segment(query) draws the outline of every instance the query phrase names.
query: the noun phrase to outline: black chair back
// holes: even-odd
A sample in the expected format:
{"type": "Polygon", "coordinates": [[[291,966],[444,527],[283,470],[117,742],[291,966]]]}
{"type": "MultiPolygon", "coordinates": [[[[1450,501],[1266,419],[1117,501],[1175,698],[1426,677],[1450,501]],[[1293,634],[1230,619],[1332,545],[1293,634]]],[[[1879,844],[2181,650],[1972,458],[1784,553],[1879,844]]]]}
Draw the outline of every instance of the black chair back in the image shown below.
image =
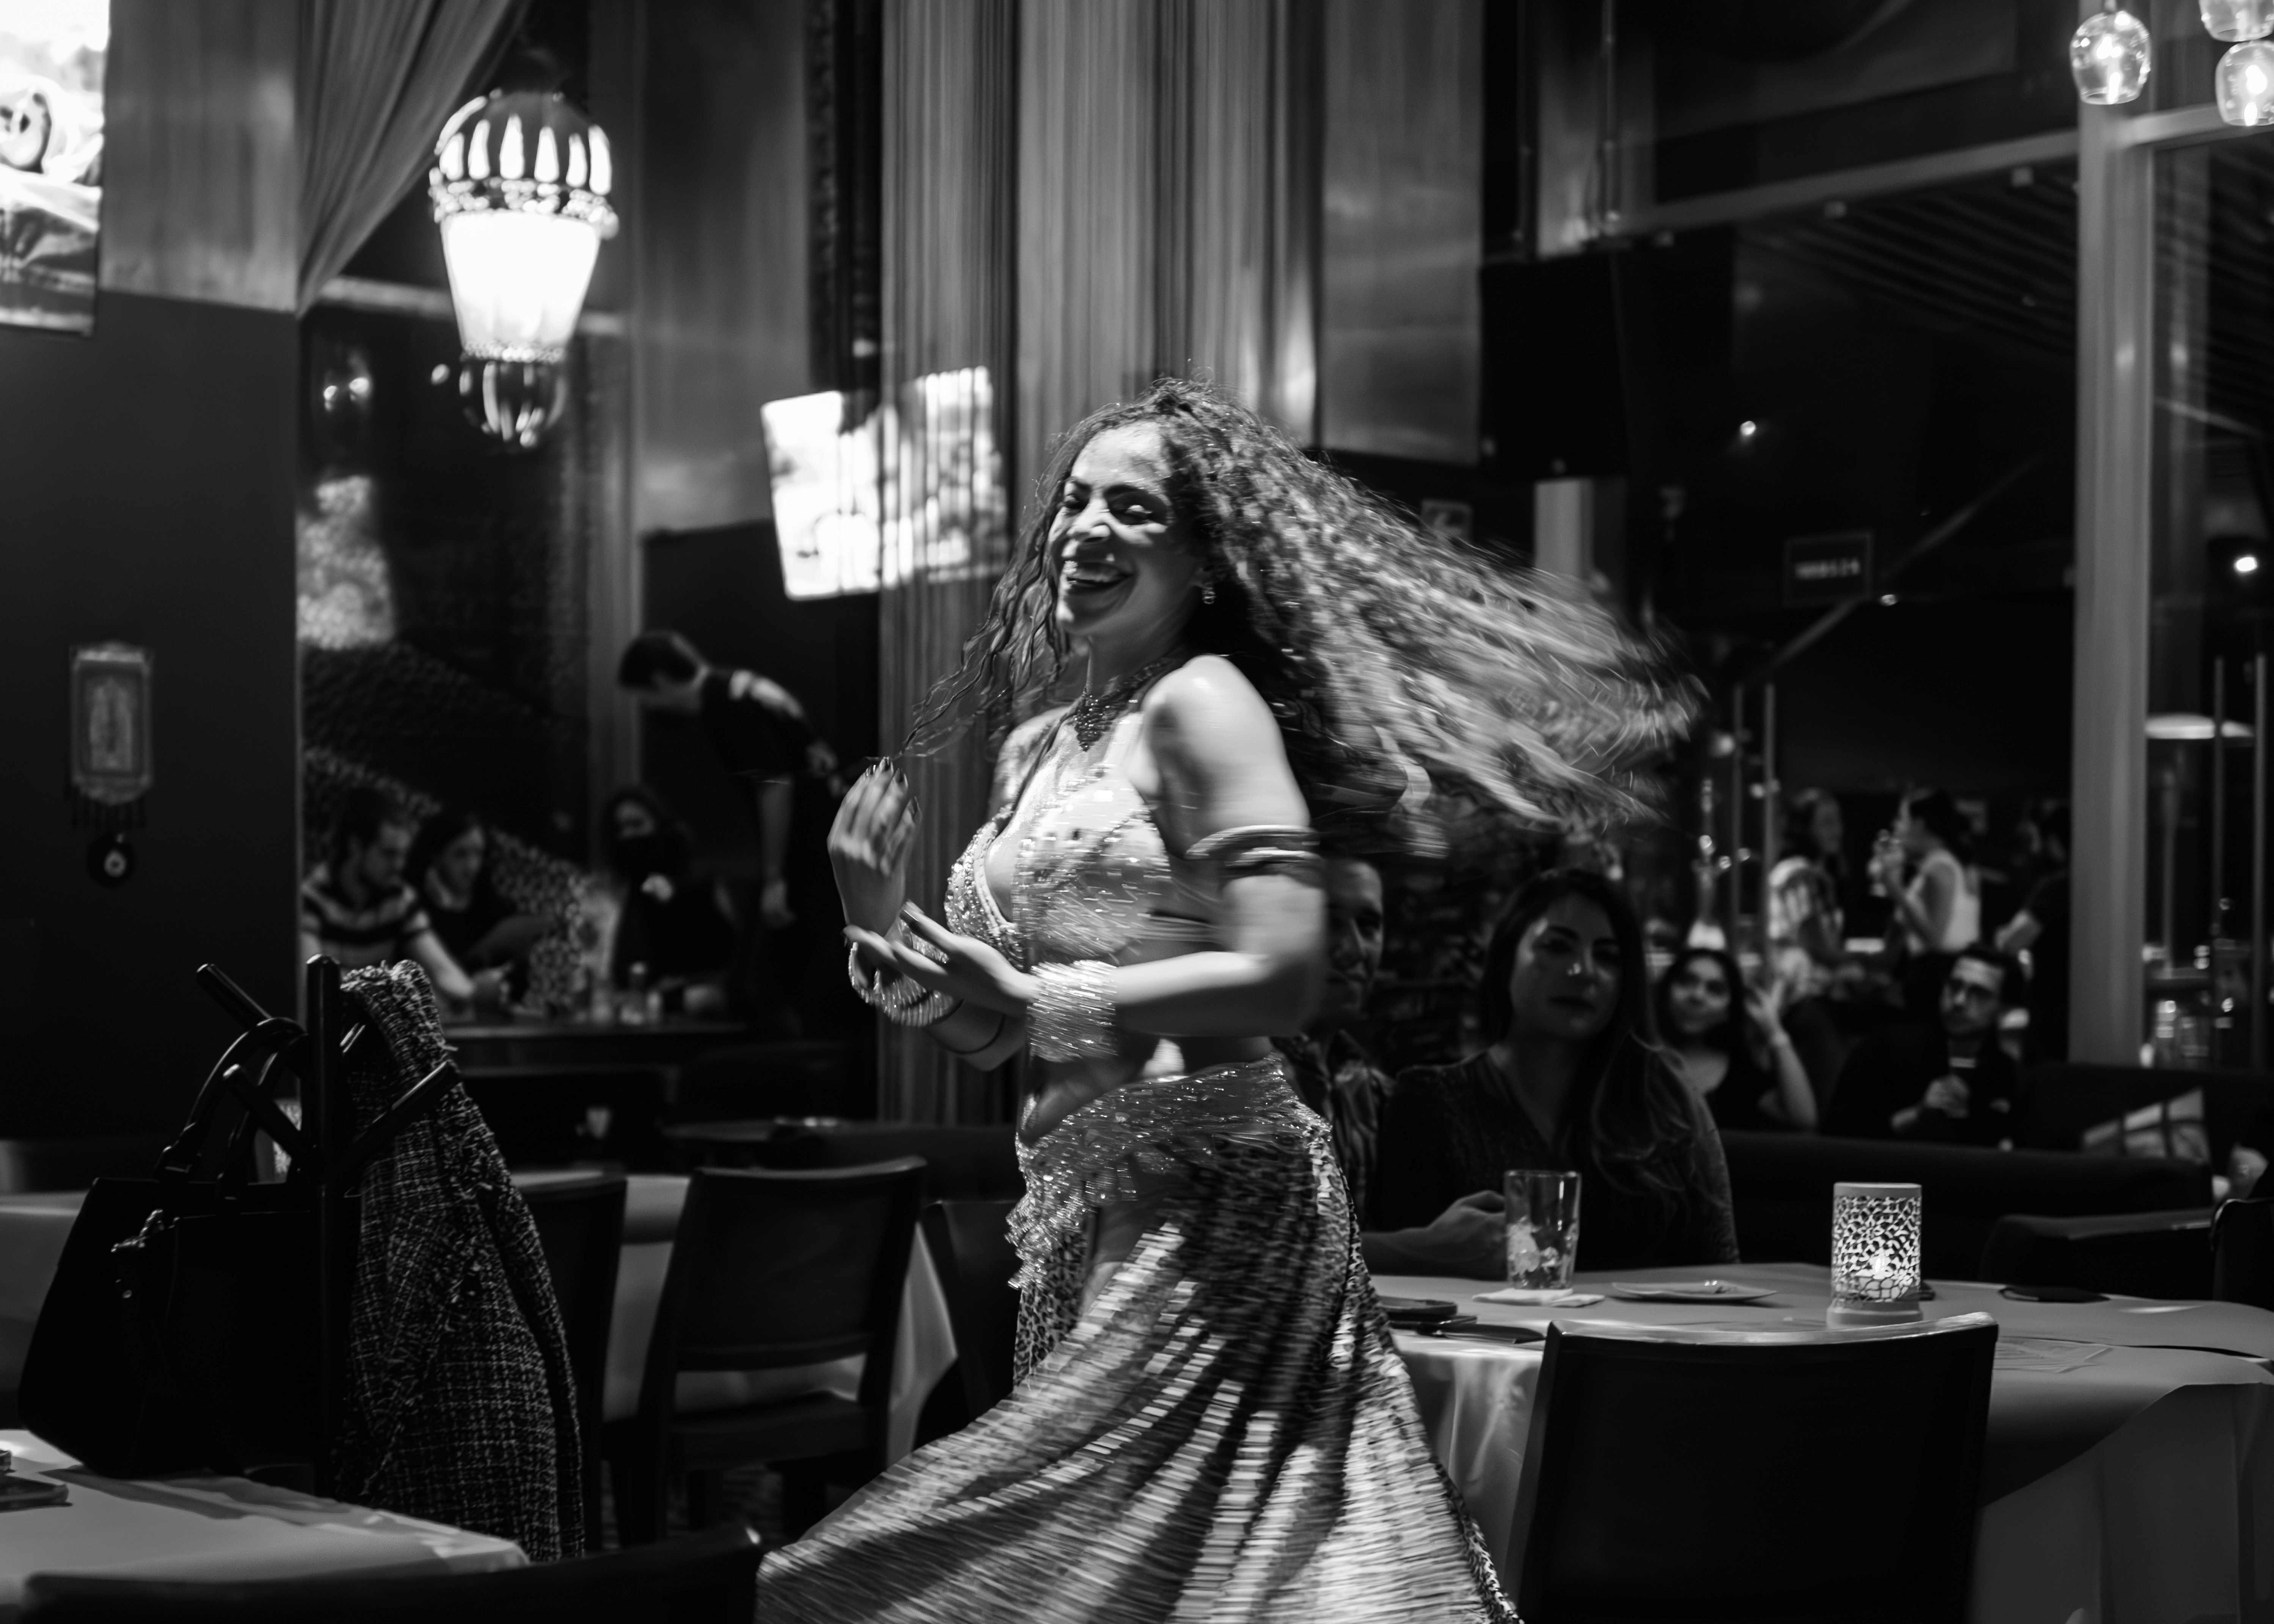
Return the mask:
{"type": "Polygon", "coordinates": [[[1547,1337],[1515,1519],[1517,1609],[1528,1622],[1693,1620],[1943,1620],[1965,1616],[1996,1325],[1986,1315],[1968,1315],[1953,1326],[1779,1336],[1708,1333],[1577,1334],[1555,1326],[1547,1337]]]}
{"type": "Polygon", "coordinates": [[[2218,1207],[2211,1225],[2212,1296],[2216,1299],[2274,1309],[2274,1196],[2230,1199],[2218,1207]]]}
{"type": "Polygon", "coordinates": [[[240,1583],[154,1580],[77,1575],[34,1575],[25,1583],[21,1618],[41,1624],[509,1624],[515,1620],[546,1620],[547,1624],[749,1624],[756,1608],[756,1576],[763,1550],[749,1530],[736,1523],[667,1542],[498,1573],[461,1575],[355,1575],[240,1583]]]}
{"type": "Polygon", "coordinates": [[[923,1211],[923,1229],[932,1259],[943,1277],[969,1418],[974,1419],[1009,1395],[1013,1386],[1019,1295],[1013,1282],[1020,1264],[1007,1231],[1008,1215],[1015,1203],[1005,1201],[944,1201],[932,1204],[923,1211]]]}
{"type": "Polygon", "coordinates": [[[578,1421],[585,1462],[586,1528],[596,1531],[600,1515],[600,1448],[609,1339],[624,1229],[628,1182],[623,1177],[607,1177],[523,1184],[521,1191],[538,1231],[563,1320],[568,1356],[578,1393],[578,1421]]]}
{"type": "Polygon", "coordinates": [[[861,1402],[884,1410],[889,1391],[892,1350],[925,1169],[921,1158],[907,1158],[868,1167],[806,1171],[702,1169],[692,1174],[645,1367],[641,1407],[643,1421],[666,1422],[672,1412],[674,1379],[681,1371],[749,1371],[817,1364],[866,1353],[861,1402]]]}

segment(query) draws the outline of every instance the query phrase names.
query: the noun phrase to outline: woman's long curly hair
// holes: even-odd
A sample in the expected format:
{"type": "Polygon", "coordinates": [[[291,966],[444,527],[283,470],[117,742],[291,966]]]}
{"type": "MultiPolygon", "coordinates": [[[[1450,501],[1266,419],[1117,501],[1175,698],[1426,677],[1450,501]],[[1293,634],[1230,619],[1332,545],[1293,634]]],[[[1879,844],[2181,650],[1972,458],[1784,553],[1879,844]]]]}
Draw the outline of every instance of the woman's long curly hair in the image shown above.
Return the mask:
{"type": "Polygon", "coordinates": [[[1557,868],[1542,873],[1520,891],[1495,925],[1487,952],[1480,993],[1484,1037],[1491,1044],[1510,1034],[1516,1015],[1510,985],[1525,933],[1559,900],[1574,895],[1597,905],[1606,915],[1622,954],[1619,989],[1612,1016],[1601,1033],[1589,1042],[1570,1105],[1572,1149],[1616,1187],[1671,1206],[1686,1193],[1679,1153],[1695,1132],[1695,1115],[1686,1086],[1669,1067],[1653,1019],[1649,969],[1643,936],[1634,908],[1620,886],[1591,869],[1557,868]]]}
{"type": "Polygon", "coordinates": [[[1428,530],[1301,453],[1286,437],[1205,383],[1163,378],[1136,400],[1096,410],[1058,440],[1006,572],[957,670],[933,689],[904,748],[917,754],[937,748],[980,719],[998,734],[1050,703],[1066,675],[1070,647],[1057,628],[1049,540],[1067,477],[1081,451],[1100,432],[1134,425],[1155,427],[1171,473],[1171,497],[1201,546],[1214,602],[1196,608],[1186,643],[1231,658],[1273,708],[1315,823],[1377,829],[1401,803],[1412,812],[1434,786],[1532,826],[1601,825],[1634,816],[1650,799],[1645,769],[1688,726],[1694,686],[1668,673],[1660,651],[1570,589],[1428,530]]]}

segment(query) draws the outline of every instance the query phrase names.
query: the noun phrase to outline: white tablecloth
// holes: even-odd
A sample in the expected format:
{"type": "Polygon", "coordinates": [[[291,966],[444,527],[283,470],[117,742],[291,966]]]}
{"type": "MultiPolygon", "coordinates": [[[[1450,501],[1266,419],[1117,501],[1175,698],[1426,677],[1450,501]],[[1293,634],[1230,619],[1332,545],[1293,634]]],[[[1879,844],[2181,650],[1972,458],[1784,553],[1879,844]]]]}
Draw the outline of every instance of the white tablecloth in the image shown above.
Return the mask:
{"type": "MultiPolygon", "coordinates": [[[[1994,1374],[1971,1615],[1977,1624],[2180,1624],[2207,1617],[2257,1617],[2253,1566],[2274,1551],[2274,1380],[2263,1360],[2274,1351],[2274,1314],[2229,1304],[2168,1304],[2128,1298],[2087,1305],[2024,1304],[1999,1297],[1993,1287],[1942,1282],[1933,1313],[1993,1312],[2007,1337],[2105,1344],[2106,1350],[2071,1371],[2019,1368],[2007,1357],[1994,1374]]],[[[1458,1485],[1510,1587],[1521,1556],[1511,1523],[1541,1357],[1539,1348],[1401,1335],[1398,1338],[1434,1446],[1458,1485]]],[[[1826,1272],[1802,1265],[1727,1269],[1731,1278],[1793,1288],[1756,1309],[1618,1302],[1545,1313],[1471,1300],[1488,1282],[1391,1276],[1376,1282],[1385,1295],[1457,1299],[1488,1323],[1545,1326],[1548,1320],[1661,1324],[1821,1318],[1826,1272]]],[[[1623,1279],[1694,1277],[1697,1270],[1628,1271],[1623,1279]]]]}
{"type": "Polygon", "coordinates": [[[393,1514],[320,1500],[235,1477],[191,1477],[150,1481],[118,1481],[89,1474],[26,1432],[0,1432],[0,1445],[13,1452],[19,1475],[62,1480],[69,1488],[69,1504],[0,1513],[0,1622],[18,1617],[23,1581],[34,1573],[75,1572],[148,1577],[237,1580],[305,1576],[343,1571],[482,1572],[525,1566],[524,1553],[511,1542],[393,1514]]]}

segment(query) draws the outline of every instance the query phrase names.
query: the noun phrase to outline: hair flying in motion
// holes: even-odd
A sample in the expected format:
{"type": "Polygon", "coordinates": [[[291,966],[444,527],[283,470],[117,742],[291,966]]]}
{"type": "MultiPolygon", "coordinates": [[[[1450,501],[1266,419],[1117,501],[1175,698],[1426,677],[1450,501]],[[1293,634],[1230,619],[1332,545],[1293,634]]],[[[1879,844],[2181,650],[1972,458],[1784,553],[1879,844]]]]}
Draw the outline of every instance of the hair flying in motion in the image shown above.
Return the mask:
{"type": "Polygon", "coordinates": [[[1132,402],[1111,404],[1085,418],[1058,441],[1008,568],[957,670],[937,686],[920,713],[906,748],[935,750],[981,717],[999,730],[1047,703],[1072,652],[1057,628],[1048,538],[1073,462],[1098,432],[1135,424],[1156,427],[1171,472],[1173,500],[1200,540],[1214,601],[1194,610],[1188,643],[1231,658],[1275,710],[1299,783],[1321,828],[1379,823],[1402,801],[1410,813],[1429,786],[1465,796],[1530,825],[1596,826],[1636,816],[1649,799],[1642,768],[1685,729],[1695,704],[1692,685],[1670,674],[1660,652],[1567,587],[1427,530],[1302,453],[1281,432],[1205,383],[1164,378],[1132,402]]]}

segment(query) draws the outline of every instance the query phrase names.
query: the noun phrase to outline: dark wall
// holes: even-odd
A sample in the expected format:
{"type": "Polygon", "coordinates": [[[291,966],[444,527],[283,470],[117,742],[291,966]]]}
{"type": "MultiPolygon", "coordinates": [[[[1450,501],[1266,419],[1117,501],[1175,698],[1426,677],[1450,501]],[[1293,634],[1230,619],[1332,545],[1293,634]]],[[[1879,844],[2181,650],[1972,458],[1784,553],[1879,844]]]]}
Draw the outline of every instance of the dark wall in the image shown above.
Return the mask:
{"type": "Polygon", "coordinates": [[[4,469],[9,588],[0,605],[0,912],[32,921],[36,1031],[8,1034],[10,1062],[0,1071],[0,1132],[129,1133],[177,1116],[230,1030],[191,981],[200,962],[216,961],[272,1009],[293,1010],[296,734],[292,500],[297,329],[290,315],[104,292],[91,340],[0,328],[0,469],[4,469]],[[108,639],[154,650],[154,787],[132,881],[115,891],[96,885],[84,865],[89,834],[72,827],[68,787],[67,648],[108,639]]]}

